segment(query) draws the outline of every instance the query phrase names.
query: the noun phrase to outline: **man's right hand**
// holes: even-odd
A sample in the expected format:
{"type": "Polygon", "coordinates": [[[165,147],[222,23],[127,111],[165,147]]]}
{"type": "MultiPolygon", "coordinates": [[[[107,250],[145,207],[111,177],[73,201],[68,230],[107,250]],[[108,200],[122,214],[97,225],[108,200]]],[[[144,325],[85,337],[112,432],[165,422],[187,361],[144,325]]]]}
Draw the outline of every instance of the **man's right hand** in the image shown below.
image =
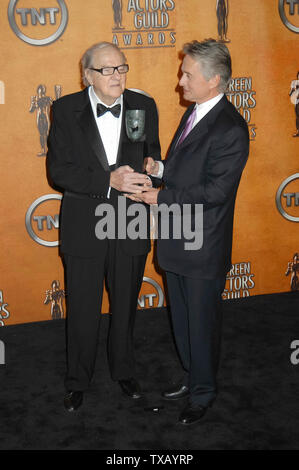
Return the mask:
{"type": "Polygon", "coordinates": [[[159,169],[159,165],[157,161],[156,161],[151,157],[146,157],[144,160],[144,169],[147,173],[148,174],[154,176],[158,175],[159,169]]]}
{"type": "Polygon", "coordinates": [[[111,172],[110,177],[110,186],[119,191],[129,193],[134,193],[142,191],[142,188],[149,185],[149,179],[147,175],[135,172],[130,166],[124,165],[111,172]]]}

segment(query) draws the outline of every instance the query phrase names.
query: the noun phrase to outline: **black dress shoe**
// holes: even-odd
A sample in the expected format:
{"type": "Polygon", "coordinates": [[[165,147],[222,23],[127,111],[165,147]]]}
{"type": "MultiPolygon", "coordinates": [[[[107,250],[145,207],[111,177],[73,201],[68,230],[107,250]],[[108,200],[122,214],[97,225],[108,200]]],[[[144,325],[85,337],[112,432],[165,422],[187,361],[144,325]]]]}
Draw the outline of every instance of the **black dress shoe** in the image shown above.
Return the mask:
{"type": "Polygon", "coordinates": [[[69,391],[65,396],[64,401],[64,405],[67,411],[72,412],[76,410],[81,406],[83,399],[83,392],[81,391],[69,391]]]}
{"type": "Polygon", "coordinates": [[[196,423],[201,420],[204,416],[208,408],[200,405],[194,405],[188,404],[184,409],[179,417],[179,422],[182,424],[186,425],[190,425],[196,423]]]}
{"type": "Polygon", "coordinates": [[[174,386],[172,389],[162,392],[162,396],[164,399],[171,400],[176,400],[184,398],[188,396],[189,396],[189,389],[187,386],[183,385],[176,385],[178,386],[174,386]]]}
{"type": "Polygon", "coordinates": [[[129,378],[131,379],[127,379],[119,380],[118,382],[124,393],[131,398],[136,399],[138,399],[142,397],[142,393],[140,387],[138,383],[134,378],[129,378]]]}

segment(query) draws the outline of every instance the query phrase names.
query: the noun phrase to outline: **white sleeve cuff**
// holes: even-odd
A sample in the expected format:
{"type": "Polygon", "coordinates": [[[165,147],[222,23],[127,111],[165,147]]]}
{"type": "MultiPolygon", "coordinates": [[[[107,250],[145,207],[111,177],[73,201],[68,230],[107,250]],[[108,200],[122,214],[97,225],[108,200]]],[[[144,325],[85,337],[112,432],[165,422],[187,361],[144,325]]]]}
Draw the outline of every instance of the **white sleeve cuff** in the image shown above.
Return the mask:
{"type": "Polygon", "coordinates": [[[158,174],[156,175],[151,174],[151,176],[156,177],[161,179],[163,175],[164,171],[164,165],[162,161],[155,161],[158,163],[159,167],[158,174]]]}

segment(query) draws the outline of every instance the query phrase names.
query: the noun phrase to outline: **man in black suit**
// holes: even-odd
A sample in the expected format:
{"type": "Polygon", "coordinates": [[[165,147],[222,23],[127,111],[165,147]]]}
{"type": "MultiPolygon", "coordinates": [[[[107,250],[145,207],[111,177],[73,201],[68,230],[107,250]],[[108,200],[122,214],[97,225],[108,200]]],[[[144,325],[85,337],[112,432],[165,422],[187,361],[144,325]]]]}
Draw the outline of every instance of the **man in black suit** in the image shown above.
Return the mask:
{"type": "Polygon", "coordinates": [[[191,424],[200,420],[217,396],[216,374],[219,357],[221,324],[221,302],[227,274],[231,267],[231,258],[233,223],[235,200],[240,178],[248,157],[249,141],[247,124],[224,94],[231,76],[231,59],[227,46],[212,39],[200,42],[194,41],[185,45],[180,83],[185,99],[194,103],[187,109],[175,134],[163,171],[161,164],[149,158],[146,169],[149,173],[158,175],[158,171],[163,172],[164,189],[147,189],[133,197],[137,200],[168,207],[174,204],[183,209],[189,205],[191,216],[191,227],[196,229],[195,236],[200,240],[202,230],[203,242],[201,248],[196,242],[193,247],[184,236],[180,238],[158,239],[158,262],[166,272],[173,327],[177,346],[186,376],[178,385],[162,394],[165,399],[173,400],[189,396],[189,400],[178,420],[183,424],[191,424]],[[201,215],[196,204],[203,206],[203,222],[200,226],[195,219],[201,215]]]}
{"type": "Polygon", "coordinates": [[[53,103],[53,118],[48,141],[48,171],[52,182],[64,192],[61,210],[61,248],[66,270],[67,318],[67,351],[68,365],[65,383],[67,391],[64,403],[67,410],[73,411],[81,405],[84,392],[88,387],[93,376],[97,347],[104,277],[107,281],[112,312],[108,349],[109,364],[112,378],[118,381],[123,391],[132,398],[140,398],[142,393],[135,376],[135,365],[133,345],[133,330],[139,290],[141,286],[147,254],[150,250],[150,238],[132,240],[127,237],[116,239],[104,238],[100,240],[94,231],[98,220],[95,214],[96,208],[108,204],[113,208],[116,224],[118,220],[118,201],[121,196],[127,206],[133,203],[122,196],[122,192],[134,192],[142,186],[152,184],[147,175],[142,173],[148,155],[154,155],[156,160],[160,158],[157,109],[153,99],[125,88],[128,67],[125,56],[115,45],[104,42],[94,45],[85,52],[81,61],[83,82],[87,86],[83,91],[65,96],[53,103]],[[143,137],[136,142],[130,141],[126,134],[125,123],[126,110],[141,109],[145,111],[145,128],[143,137]]]}

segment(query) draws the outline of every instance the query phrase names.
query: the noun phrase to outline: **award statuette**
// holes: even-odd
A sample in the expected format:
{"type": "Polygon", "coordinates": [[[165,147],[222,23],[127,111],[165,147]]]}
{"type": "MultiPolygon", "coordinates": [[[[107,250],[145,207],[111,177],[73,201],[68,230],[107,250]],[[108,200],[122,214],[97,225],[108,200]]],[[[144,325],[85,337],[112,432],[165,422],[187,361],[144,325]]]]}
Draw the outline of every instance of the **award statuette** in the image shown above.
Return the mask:
{"type": "Polygon", "coordinates": [[[126,110],[125,120],[127,136],[133,142],[139,142],[144,140],[145,136],[144,137],[145,121],[145,110],[136,109],[134,110],[126,110]]]}

